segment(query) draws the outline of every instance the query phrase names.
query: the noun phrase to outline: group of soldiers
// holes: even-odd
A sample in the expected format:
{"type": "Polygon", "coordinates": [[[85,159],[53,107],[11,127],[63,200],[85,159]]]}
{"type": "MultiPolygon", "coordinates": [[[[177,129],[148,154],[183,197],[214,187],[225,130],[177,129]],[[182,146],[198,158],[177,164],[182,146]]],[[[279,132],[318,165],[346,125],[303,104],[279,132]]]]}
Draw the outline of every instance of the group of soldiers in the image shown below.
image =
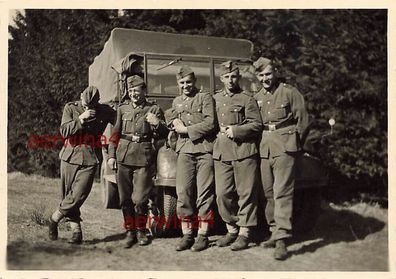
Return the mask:
{"type": "MultiPolygon", "coordinates": [[[[257,226],[260,184],[265,194],[265,215],[271,234],[270,238],[261,245],[266,248],[274,248],[274,258],[281,261],[287,258],[286,240],[292,236],[292,214],[296,156],[301,152],[302,136],[309,125],[303,97],[295,87],[279,82],[278,70],[272,60],[261,57],[253,64],[258,79],[262,85],[262,89],[254,95],[241,89],[239,83],[241,76],[238,64],[231,60],[220,64],[219,75],[224,88],[215,94],[200,92],[196,86],[196,75],[190,67],[182,66],[176,74],[180,95],[173,100],[172,107],[165,117],[160,107],[146,99],[147,87],[143,79],[137,75],[127,77],[127,88],[130,99],[118,107],[113,133],[116,139],[109,144],[108,166],[117,171],[117,182],[126,233],[125,247],[130,248],[136,243],[146,245],[150,243],[146,233],[148,201],[152,188],[150,167],[155,157],[152,140],[166,137],[171,130],[178,134],[176,146],[177,158],[176,186],[177,198],[177,214],[180,220],[183,235],[176,247],[177,251],[188,250],[201,251],[209,247],[208,235],[213,216],[211,212],[216,201],[219,213],[227,228],[227,234],[215,241],[218,247],[230,246],[231,250],[236,251],[248,248],[253,228],[257,226]],[[197,215],[200,222],[196,239],[190,221],[197,215]]],[[[49,238],[56,241],[58,235],[57,225],[62,218],[68,218],[74,235],[68,242],[78,244],[82,242],[80,208],[91,190],[93,178],[102,154],[88,145],[68,145],[67,141],[60,153],[63,200],[49,219],[49,238]]],[[[78,134],[100,135],[108,123],[115,120],[105,105],[99,104],[99,91],[90,85],[81,95],[81,101],[66,104],[62,118],[61,133],[65,138],[78,134]]]]}

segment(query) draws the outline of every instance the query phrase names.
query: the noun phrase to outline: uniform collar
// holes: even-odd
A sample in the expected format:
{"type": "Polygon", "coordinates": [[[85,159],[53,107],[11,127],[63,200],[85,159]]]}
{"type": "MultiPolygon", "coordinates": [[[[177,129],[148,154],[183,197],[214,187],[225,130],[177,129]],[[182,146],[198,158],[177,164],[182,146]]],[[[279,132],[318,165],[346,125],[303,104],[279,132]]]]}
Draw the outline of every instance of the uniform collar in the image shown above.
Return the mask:
{"type": "Polygon", "coordinates": [[[188,96],[184,94],[182,94],[182,99],[184,100],[188,100],[196,96],[196,95],[198,91],[198,89],[196,88],[194,88],[192,94],[188,96]]]}
{"type": "Polygon", "coordinates": [[[238,92],[227,92],[225,88],[223,90],[223,95],[226,96],[232,97],[233,95],[241,93],[243,91],[240,87],[239,90],[236,91],[238,92]]]}
{"type": "Polygon", "coordinates": [[[141,104],[136,106],[132,101],[131,104],[134,109],[138,108],[143,109],[144,108],[146,104],[146,100],[144,100],[141,104]]]}

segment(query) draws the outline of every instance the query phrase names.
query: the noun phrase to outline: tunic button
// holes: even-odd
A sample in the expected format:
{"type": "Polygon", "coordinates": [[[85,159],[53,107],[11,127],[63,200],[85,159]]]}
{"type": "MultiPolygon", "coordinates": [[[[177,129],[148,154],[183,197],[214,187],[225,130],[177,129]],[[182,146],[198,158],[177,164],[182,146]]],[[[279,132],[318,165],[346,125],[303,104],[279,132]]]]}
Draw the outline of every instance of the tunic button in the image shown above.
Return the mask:
{"type": "Polygon", "coordinates": [[[191,121],[188,121],[189,124],[191,124],[191,121]]]}
{"type": "Polygon", "coordinates": [[[224,106],[226,106],[225,102],[223,105],[224,106]]]}
{"type": "Polygon", "coordinates": [[[192,114],[188,113],[186,114],[189,116],[192,114]]]}
{"type": "Polygon", "coordinates": [[[221,125],[224,125],[224,123],[221,123],[221,125]]]}
{"type": "Polygon", "coordinates": [[[267,104],[270,104],[270,101],[267,101],[267,104]]]}
{"type": "Polygon", "coordinates": [[[223,113],[220,115],[224,116],[226,114],[223,113]]]}
{"type": "Polygon", "coordinates": [[[268,114],[272,113],[270,112],[269,110],[268,114]]]}
{"type": "Polygon", "coordinates": [[[235,113],[237,110],[238,109],[234,109],[235,113]]]}

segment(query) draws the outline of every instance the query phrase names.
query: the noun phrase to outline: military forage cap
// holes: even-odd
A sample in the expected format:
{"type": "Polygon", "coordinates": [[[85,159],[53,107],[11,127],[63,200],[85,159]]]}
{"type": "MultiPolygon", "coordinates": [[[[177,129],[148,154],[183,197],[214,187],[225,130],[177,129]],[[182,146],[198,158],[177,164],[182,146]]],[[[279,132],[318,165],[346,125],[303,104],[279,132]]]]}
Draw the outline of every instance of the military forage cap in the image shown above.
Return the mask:
{"type": "Polygon", "coordinates": [[[94,104],[98,102],[100,97],[98,88],[97,88],[94,86],[88,86],[83,92],[81,97],[87,105],[92,104],[94,104]]]}
{"type": "Polygon", "coordinates": [[[176,77],[178,80],[183,78],[189,75],[194,74],[194,72],[189,66],[183,65],[178,71],[176,74],[176,77]]]}
{"type": "Polygon", "coordinates": [[[255,68],[257,72],[264,70],[268,65],[272,64],[272,60],[268,59],[269,58],[259,57],[261,58],[257,58],[259,59],[253,63],[253,65],[255,68]]]}
{"type": "Polygon", "coordinates": [[[134,87],[139,86],[144,84],[144,80],[139,76],[138,75],[134,75],[127,78],[127,83],[128,87],[134,87]]]}
{"type": "Polygon", "coordinates": [[[219,74],[222,75],[232,72],[239,69],[238,65],[235,62],[231,61],[227,61],[221,64],[220,65],[219,74]]]}

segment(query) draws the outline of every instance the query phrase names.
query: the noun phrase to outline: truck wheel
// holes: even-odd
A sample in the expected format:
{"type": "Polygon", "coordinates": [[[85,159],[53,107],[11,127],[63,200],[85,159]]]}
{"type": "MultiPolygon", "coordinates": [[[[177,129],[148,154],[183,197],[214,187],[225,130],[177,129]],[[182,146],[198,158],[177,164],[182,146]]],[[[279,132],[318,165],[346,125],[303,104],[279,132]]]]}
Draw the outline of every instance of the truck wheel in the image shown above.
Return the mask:
{"type": "Polygon", "coordinates": [[[312,231],[321,212],[321,188],[310,188],[308,189],[300,189],[295,191],[294,199],[293,216],[293,232],[297,234],[306,233],[312,231]]]}
{"type": "Polygon", "coordinates": [[[176,191],[176,187],[163,186],[159,186],[163,189],[159,193],[158,197],[159,201],[158,203],[159,209],[159,222],[155,222],[155,227],[156,225],[155,231],[157,237],[167,237],[176,236],[179,231],[179,223],[176,212],[177,198],[176,191]]]}
{"type": "Polygon", "coordinates": [[[105,175],[112,174],[111,170],[108,169],[107,164],[103,161],[101,168],[101,176],[100,182],[101,180],[102,196],[102,201],[104,208],[111,209],[120,209],[120,203],[118,191],[117,184],[114,183],[105,178],[105,175]]]}
{"type": "Polygon", "coordinates": [[[166,218],[171,218],[176,217],[176,209],[177,201],[176,188],[172,187],[163,187],[163,213],[166,218]]]}

